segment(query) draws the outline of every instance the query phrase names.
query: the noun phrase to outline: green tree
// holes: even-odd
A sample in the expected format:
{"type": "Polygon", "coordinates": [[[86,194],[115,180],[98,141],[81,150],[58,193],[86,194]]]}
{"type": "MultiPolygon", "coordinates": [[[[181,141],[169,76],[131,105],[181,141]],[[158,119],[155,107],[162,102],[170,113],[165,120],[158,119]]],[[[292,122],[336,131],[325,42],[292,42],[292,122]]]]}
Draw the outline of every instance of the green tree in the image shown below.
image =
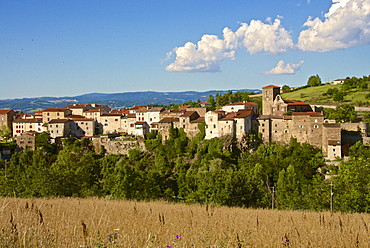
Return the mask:
{"type": "Polygon", "coordinates": [[[290,91],[291,89],[288,85],[285,85],[282,87],[282,91],[285,93],[290,91]]]}
{"type": "Polygon", "coordinates": [[[12,133],[10,128],[5,125],[0,125],[0,137],[7,142],[12,136],[12,133]]]}
{"type": "Polygon", "coordinates": [[[308,80],[307,85],[310,87],[318,86],[322,84],[321,81],[321,77],[320,79],[319,75],[314,75],[316,76],[310,76],[310,78],[308,80]]]}

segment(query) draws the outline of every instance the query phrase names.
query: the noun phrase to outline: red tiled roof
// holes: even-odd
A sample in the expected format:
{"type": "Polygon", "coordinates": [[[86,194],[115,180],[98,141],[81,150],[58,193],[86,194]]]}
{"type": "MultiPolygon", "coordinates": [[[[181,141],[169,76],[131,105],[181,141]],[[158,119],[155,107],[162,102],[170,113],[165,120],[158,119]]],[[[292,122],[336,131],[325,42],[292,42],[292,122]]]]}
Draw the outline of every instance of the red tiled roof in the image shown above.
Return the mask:
{"type": "Polygon", "coordinates": [[[135,122],[135,124],[141,125],[147,123],[144,121],[139,121],[135,122]]]}
{"type": "Polygon", "coordinates": [[[0,114],[6,114],[14,110],[10,109],[0,109],[0,114]]]}
{"type": "Polygon", "coordinates": [[[136,114],[132,113],[133,114],[128,114],[124,117],[131,118],[136,118],[136,114]]]}
{"type": "Polygon", "coordinates": [[[192,123],[204,123],[205,121],[204,117],[200,117],[196,119],[192,121],[190,122],[192,123]]]}
{"type": "Polygon", "coordinates": [[[328,140],[328,145],[341,145],[341,140],[328,140]]]}
{"type": "Polygon", "coordinates": [[[310,104],[300,101],[288,100],[284,100],[284,103],[290,106],[293,105],[308,105],[310,104]]]}
{"type": "Polygon", "coordinates": [[[90,118],[71,118],[71,120],[76,121],[87,121],[85,122],[92,121],[96,121],[94,119],[90,118]]]}
{"type": "Polygon", "coordinates": [[[189,117],[195,113],[197,112],[195,111],[186,111],[185,113],[180,116],[181,117],[189,117]]]}
{"type": "Polygon", "coordinates": [[[102,110],[98,109],[89,109],[87,110],[83,111],[85,112],[99,112],[102,110]]]}
{"type": "Polygon", "coordinates": [[[193,106],[191,105],[183,105],[179,108],[191,108],[193,106]]]}
{"type": "Polygon", "coordinates": [[[63,112],[69,109],[65,108],[49,108],[42,111],[45,112],[63,112]]]}
{"type": "Polygon", "coordinates": [[[231,112],[233,113],[229,113],[223,118],[219,119],[219,121],[224,121],[233,120],[233,119],[235,116],[236,115],[235,112],[231,112]]]}
{"type": "Polygon", "coordinates": [[[179,118],[170,117],[166,117],[162,119],[158,122],[161,123],[166,123],[179,122],[179,118]]]}
{"type": "Polygon", "coordinates": [[[262,89],[269,88],[281,88],[279,86],[271,85],[267,85],[269,86],[262,87],[262,89]]]}
{"type": "Polygon", "coordinates": [[[244,118],[249,116],[253,114],[253,111],[250,109],[239,109],[241,110],[237,110],[239,111],[235,113],[235,115],[236,113],[235,118],[244,118]]]}
{"type": "Polygon", "coordinates": [[[131,107],[133,108],[129,108],[132,110],[143,108],[146,108],[147,110],[148,106],[149,105],[139,105],[135,106],[131,107]]]}
{"type": "Polygon", "coordinates": [[[88,106],[88,104],[71,104],[69,105],[68,105],[65,107],[70,109],[73,108],[73,109],[84,108],[88,106]]]}

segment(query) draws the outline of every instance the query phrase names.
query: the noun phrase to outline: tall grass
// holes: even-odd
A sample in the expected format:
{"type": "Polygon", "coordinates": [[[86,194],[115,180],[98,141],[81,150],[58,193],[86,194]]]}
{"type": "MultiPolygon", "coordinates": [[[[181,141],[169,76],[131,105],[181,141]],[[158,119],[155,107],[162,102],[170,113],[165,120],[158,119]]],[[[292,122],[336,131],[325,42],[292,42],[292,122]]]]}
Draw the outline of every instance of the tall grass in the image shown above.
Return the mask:
{"type": "Polygon", "coordinates": [[[65,198],[59,199],[34,199],[0,198],[0,247],[140,247],[287,247],[370,247],[369,233],[370,215],[366,214],[350,214],[322,212],[261,210],[194,205],[174,204],[162,202],[139,202],[118,200],[65,198]]]}

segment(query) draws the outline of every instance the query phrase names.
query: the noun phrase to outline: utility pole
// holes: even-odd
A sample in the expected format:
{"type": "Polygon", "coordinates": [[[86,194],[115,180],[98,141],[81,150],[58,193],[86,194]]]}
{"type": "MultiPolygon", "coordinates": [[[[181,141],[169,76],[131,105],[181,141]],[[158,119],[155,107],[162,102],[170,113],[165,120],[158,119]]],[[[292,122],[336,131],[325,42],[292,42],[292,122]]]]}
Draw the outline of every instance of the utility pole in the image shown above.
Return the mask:
{"type": "Polygon", "coordinates": [[[272,192],[271,190],[272,196],[272,203],[271,201],[272,210],[274,210],[275,195],[275,187],[271,187],[272,192]]]}
{"type": "Polygon", "coordinates": [[[330,208],[332,214],[333,212],[333,198],[334,194],[333,189],[334,185],[332,182],[329,186],[331,187],[330,200],[330,208]]]}

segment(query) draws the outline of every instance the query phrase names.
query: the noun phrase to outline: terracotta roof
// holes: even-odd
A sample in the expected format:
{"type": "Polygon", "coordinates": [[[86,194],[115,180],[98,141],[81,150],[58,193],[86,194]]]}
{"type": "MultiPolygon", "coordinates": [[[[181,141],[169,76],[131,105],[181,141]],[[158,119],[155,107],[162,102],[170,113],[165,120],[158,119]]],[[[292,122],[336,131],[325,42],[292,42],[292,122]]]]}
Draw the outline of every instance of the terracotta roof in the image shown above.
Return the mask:
{"type": "Polygon", "coordinates": [[[87,110],[83,111],[85,112],[99,112],[102,110],[98,109],[89,109],[87,110]]]}
{"type": "Polygon", "coordinates": [[[0,109],[0,114],[6,114],[14,110],[10,109],[0,109]]]}
{"type": "Polygon", "coordinates": [[[204,117],[200,117],[196,119],[192,121],[190,122],[192,123],[204,123],[205,121],[204,117]]]}
{"type": "Polygon", "coordinates": [[[179,122],[179,118],[167,117],[166,117],[162,119],[157,123],[166,123],[179,122]]]}
{"type": "Polygon", "coordinates": [[[204,105],[213,105],[211,103],[207,102],[202,102],[199,104],[204,105]]]}
{"type": "Polygon", "coordinates": [[[65,107],[70,109],[73,108],[73,109],[84,108],[88,106],[88,104],[71,104],[69,105],[68,105],[65,107]]]}
{"type": "Polygon", "coordinates": [[[300,101],[288,100],[284,100],[284,104],[285,103],[288,105],[308,105],[310,104],[300,101]]]}
{"type": "Polygon", "coordinates": [[[65,119],[54,119],[50,121],[49,120],[49,124],[58,123],[65,123],[71,120],[65,119]]]}
{"type": "Polygon", "coordinates": [[[215,110],[211,112],[213,112],[219,114],[225,114],[226,112],[222,110],[215,110]]]}
{"type": "Polygon", "coordinates": [[[76,121],[87,121],[85,122],[92,121],[96,121],[94,119],[90,118],[71,118],[71,120],[76,121]]]}
{"type": "Polygon", "coordinates": [[[131,118],[136,118],[136,114],[132,113],[130,114],[128,114],[124,117],[131,118]]]}
{"type": "Polygon", "coordinates": [[[147,123],[144,121],[139,121],[135,122],[135,124],[141,125],[147,123]]]}
{"type": "Polygon", "coordinates": [[[143,108],[146,108],[147,110],[148,106],[149,105],[139,105],[135,106],[131,107],[133,108],[129,108],[132,110],[143,108]]]}
{"type": "Polygon", "coordinates": [[[236,113],[234,112],[230,113],[229,113],[223,118],[219,119],[219,121],[224,121],[233,120],[234,116],[235,118],[236,113]]]}
{"type": "Polygon", "coordinates": [[[112,110],[111,113],[115,113],[126,114],[124,115],[130,114],[130,111],[128,110],[112,110]]]}
{"type": "Polygon", "coordinates": [[[253,114],[253,111],[250,109],[239,109],[241,110],[237,110],[239,111],[235,113],[235,118],[244,118],[249,116],[253,114]]]}
{"type": "Polygon", "coordinates": [[[192,105],[183,105],[179,108],[192,108],[192,105]]]}
{"type": "Polygon", "coordinates": [[[262,87],[262,89],[269,88],[281,88],[279,86],[271,85],[267,85],[269,86],[262,87]]]}
{"type": "Polygon", "coordinates": [[[43,112],[63,112],[69,110],[66,108],[49,108],[42,111],[43,112]]]}
{"type": "Polygon", "coordinates": [[[185,113],[180,116],[181,117],[189,117],[195,113],[197,112],[195,111],[186,111],[185,113]]]}

